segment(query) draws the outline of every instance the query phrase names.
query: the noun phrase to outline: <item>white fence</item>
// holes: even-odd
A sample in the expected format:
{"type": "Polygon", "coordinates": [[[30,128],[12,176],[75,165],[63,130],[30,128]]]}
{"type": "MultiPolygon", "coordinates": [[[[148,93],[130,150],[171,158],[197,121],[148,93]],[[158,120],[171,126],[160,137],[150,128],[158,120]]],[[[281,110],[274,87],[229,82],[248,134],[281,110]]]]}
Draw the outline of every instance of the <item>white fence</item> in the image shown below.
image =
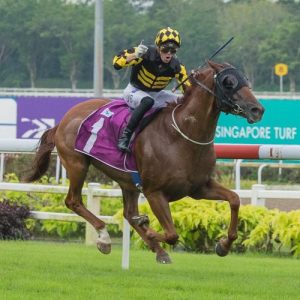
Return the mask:
{"type": "MultiPolygon", "coordinates": [[[[44,95],[51,96],[60,96],[85,97],[83,96],[90,97],[94,97],[95,93],[93,89],[80,89],[56,88],[0,88],[0,96],[19,96],[29,95],[40,96],[44,95]]],[[[268,92],[254,91],[255,97],[266,99],[273,99],[271,100],[278,99],[280,100],[285,99],[289,99],[300,100],[300,93],[296,92],[268,92]]],[[[103,97],[121,97],[123,93],[123,89],[103,89],[103,97]]]]}
{"type": "MultiPolygon", "coordinates": [[[[87,188],[83,188],[82,194],[87,196],[87,208],[102,220],[109,224],[116,224],[112,216],[105,216],[99,215],[101,203],[98,197],[122,197],[121,189],[101,189],[99,183],[89,183],[87,188]]],[[[0,190],[5,191],[33,192],[42,193],[67,194],[69,188],[65,186],[52,185],[30,184],[0,182],[0,190]]],[[[36,219],[45,220],[55,220],[68,221],[85,222],[85,220],[76,214],[70,213],[44,212],[31,211],[31,217],[36,219]]],[[[123,229],[122,263],[122,269],[129,269],[129,257],[130,235],[130,227],[127,221],[124,218],[123,229]]],[[[96,231],[87,221],[86,224],[85,241],[87,245],[95,244],[97,237],[96,231]]]]}
{"type": "Polygon", "coordinates": [[[239,196],[241,198],[250,198],[250,201],[251,205],[261,206],[265,206],[265,200],[268,199],[295,199],[300,200],[300,191],[277,190],[267,190],[265,185],[261,184],[254,184],[251,190],[234,190],[239,196]]]}
{"type": "MultiPolygon", "coordinates": [[[[274,199],[300,199],[300,191],[266,190],[264,185],[258,184],[253,185],[251,190],[235,190],[241,198],[251,198],[251,205],[265,206],[265,200],[269,198],[274,199]]],[[[99,188],[100,185],[96,183],[89,183],[87,188],[83,188],[82,194],[87,196],[87,208],[105,222],[109,224],[116,224],[112,216],[106,216],[98,215],[101,210],[101,202],[98,197],[121,197],[121,190],[117,189],[103,189],[99,188]]],[[[36,192],[45,193],[66,194],[68,190],[67,186],[47,185],[33,184],[11,183],[0,182],[0,190],[5,191],[36,192]]],[[[85,220],[76,214],[66,213],[47,212],[31,211],[32,218],[43,220],[49,220],[47,219],[55,220],[68,221],[85,222],[85,220]]],[[[121,265],[123,269],[129,269],[130,228],[129,224],[124,218],[123,228],[122,251],[122,261],[121,265]]],[[[94,228],[90,224],[86,222],[86,232],[85,241],[87,245],[95,244],[97,234],[94,228]]]]}
{"type": "MultiPolygon", "coordinates": [[[[240,190],[239,184],[236,184],[236,191],[241,198],[250,198],[252,206],[253,205],[265,206],[265,200],[269,198],[274,199],[300,199],[300,191],[266,190],[264,185],[259,184],[253,185],[252,190],[240,190]]],[[[83,195],[87,195],[87,208],[96,215],[98,215],[101,210],[101,201],[97,198],[102,197],[122,197],[121,190],[117,189],[108,190],[99,188],[100,185],[96,183],[89,183],[87,188],[83,188],[83,195]]],[[[47,193],[66,194],[69,188],[65,186],[49,185],[10,183],[0,182],[0,190],[5,191],[36,192],[47,193]]],[[[14,141],[0,140],[0,152],[33,152],[37,141],[36,140],[20,141],[18,140],[14,141]]],[[[85,220],[74,214],[46,212],[31,211],[31,217],[38,219],[45,219],[85,222],[85,220]]],[[[130,228],[128,222],[124,219],[123,234],[122,261],[122,269],[128,269],[129,267],[130,228]]],[[[94,244],[97,237],[96,231],[94,229],[88,222],[86,228],[86,244],[94,244]]],[[[116,223],[111,216],[104,216],[100,215],[98,217],[107,223],[116,223]]],[[[4,156],[1,156],[1,176],[3,176],[3,172],[4,156]]]]}

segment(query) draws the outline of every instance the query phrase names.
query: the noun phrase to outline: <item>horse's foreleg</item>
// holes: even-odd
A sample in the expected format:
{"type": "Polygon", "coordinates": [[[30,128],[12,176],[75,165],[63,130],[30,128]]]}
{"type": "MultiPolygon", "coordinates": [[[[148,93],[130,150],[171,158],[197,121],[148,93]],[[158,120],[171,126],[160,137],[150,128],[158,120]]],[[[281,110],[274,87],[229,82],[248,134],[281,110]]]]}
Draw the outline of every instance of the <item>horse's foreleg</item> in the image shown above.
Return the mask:
{"type": "Polygon", "coordinates": [[[234,192],[224,187],[215,181],[211,180],[207,188],[206,192],[202,195],[204,199],[219,200],[223,200],[228,201],[230,206],[231,212],[231,217],[230,224],[228,230],[228,237],[220,240],[216,246],[216,251],[219,256],[226,256],[230,249],[232,244],[237,238],[238,217],[240,204],[240,199],[238,195],[234,192]]]}
{"type": "Polygon", "coordinates": [[[146,195],[152,211],[158,220],[164,230],[164,235],[162,235],[149,228],[146,233],[149,238],[154,239],[161,242],[165,242],[171,245],[175,245],[179,237],[176,231],[172,218],[170,210],[169,203],[161,192],[157,192],[153,193],[146,195]]]}
{"type": "Polygon", "coordinates": [[[147,235],[148,226],[145,226],[145,224],[140,224],[134,220],[140,217],[138,209],[138,202],[139,192],[126,190],[122,189],[123,194],[124,212],[124,216],[128,221],[130,225],[134,228],[151,250],[156,253],[156,258],[157,262],[162,263],[170,263],[171,261],[166,251],[162,248],[157,240],[149,238],[147,235]]]}

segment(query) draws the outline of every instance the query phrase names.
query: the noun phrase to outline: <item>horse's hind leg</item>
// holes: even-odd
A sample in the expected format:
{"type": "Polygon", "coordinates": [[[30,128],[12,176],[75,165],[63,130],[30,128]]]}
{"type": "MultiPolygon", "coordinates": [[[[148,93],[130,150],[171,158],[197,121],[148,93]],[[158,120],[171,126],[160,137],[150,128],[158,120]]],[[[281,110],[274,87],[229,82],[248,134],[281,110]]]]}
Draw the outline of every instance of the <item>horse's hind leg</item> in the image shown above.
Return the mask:
{"type": "Polygon", "coordinates": [[[81,216],[93,226],[99,234],[99,237],[97,242],[97,246],[100,251],[105,254],[110,253],[111,249],[111,241],[108,233],[105,227],[105,223],[93,214],[83,205],[82,196],[82,188],[85,180],[89,165],[88,159],[81,154],[77,153],[73,153],[72,158],[68,156],[68,161],[67,161],[61,157],[62,164],[63,164],[67,171],[69,180],[70,180],[69,189],[67,196],[65,200],[66,206],[77,214],[81,216]]]}
{"type": "Polygon", "coordinates": [[[231,212],[231,217],[230,224],[228,230],[228,234],[227,238],[223,238],[217,243],[216,248],[216,253],[220,256],[226,256],[230,249],[232,244],[237,238],[238,217],[240,204],[240,199],[238,195],[234,192],[224,187],[212,179],[208,184],[207,189],[203,195],[202,195],[204,199],[219,200],[223,200],[228,201],[230,206],[231,212]]]}
{"type": "Polygon", "coordinates": [[[162,263],[171,263],[171,260],[169,256],[166,251],[162,248],[157,240],[149,238],[146,233],[148,229],[143,224],[139,225],[135,220],[134,222],[134,218],[139,216],[138,206],[138,202],[139,192],[122,189],[123,194],[124,212],[124,217],[128,220],[129,224],[133,227],[152,251],[156,253],[156,258],[157,262],[162,263]]]}

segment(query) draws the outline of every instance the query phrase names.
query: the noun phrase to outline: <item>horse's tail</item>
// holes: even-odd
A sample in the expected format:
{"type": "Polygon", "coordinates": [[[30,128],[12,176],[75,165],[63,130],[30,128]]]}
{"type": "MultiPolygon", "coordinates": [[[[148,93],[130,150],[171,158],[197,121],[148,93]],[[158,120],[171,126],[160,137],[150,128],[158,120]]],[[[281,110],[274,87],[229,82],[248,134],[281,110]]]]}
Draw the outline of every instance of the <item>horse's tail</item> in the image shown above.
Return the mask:
{"type": "Polygon", "coordinates": [[[45,174],[49,167],[51,155],[51,153],[55,147],[55,142],[54,140],[55,134],[57,130],[58,125],[56,125],[56,126],[44,132],[41,138],[40,139],[39,144],[37,147],[37,151],[33,162],[31,171],[24,179],[25,182],[31,182],[35,181],[39,179],[45,174]]]}

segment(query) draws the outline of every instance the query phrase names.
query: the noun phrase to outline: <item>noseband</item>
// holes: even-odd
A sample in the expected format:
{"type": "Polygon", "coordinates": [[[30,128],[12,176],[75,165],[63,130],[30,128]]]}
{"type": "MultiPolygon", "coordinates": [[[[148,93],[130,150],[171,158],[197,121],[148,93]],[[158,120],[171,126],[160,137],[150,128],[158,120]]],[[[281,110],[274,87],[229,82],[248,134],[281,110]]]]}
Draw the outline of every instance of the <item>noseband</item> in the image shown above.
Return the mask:
{"type": "Polygon", "coordinates": [[[193,77],[193,81],[199,86],[214,96],[215,96],[216,100],[217,108],[221,111],[228,113],[239,114],[243,112],[243,109],[237,104],[233,102],[235,102],[233,98],[234,94],[238,92],[243,86],[249,86],[248,82],[244,76],[236,69],[233,67],[228,67],[221,70],[214,75],[215,88],[214,92],[210,89],[195,77],[196,72],[193,77]]]}

